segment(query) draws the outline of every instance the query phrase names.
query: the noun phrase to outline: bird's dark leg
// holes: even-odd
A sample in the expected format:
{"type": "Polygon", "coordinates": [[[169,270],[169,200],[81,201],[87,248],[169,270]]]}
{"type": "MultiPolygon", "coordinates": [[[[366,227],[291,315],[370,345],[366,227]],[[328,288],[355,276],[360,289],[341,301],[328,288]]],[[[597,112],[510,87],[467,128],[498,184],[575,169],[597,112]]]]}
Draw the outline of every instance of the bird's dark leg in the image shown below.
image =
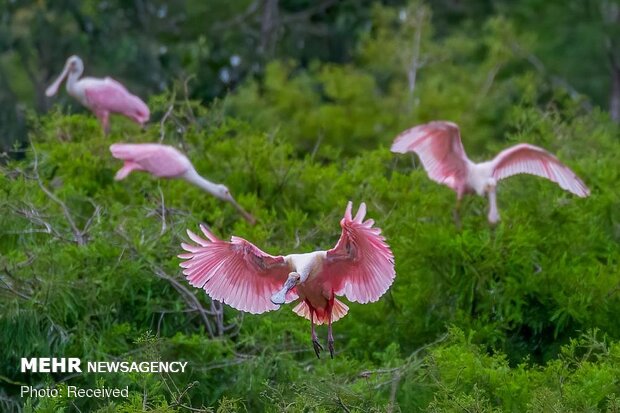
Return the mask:
{"type": "Polygon", "coordinates": [[[328,347],[332,360],[334,357],[334,340],[332,332],[332,307],[330,306],[328,313],[328,347]]]}
{"type": "Polygon", "coordinates": [[[460,215],[460,211],[462,200],[462,196],[463,196],[461,192],[457,192],[457,198],[455,208],[453,211],[453,218],[455,222],[455,224],[458,230],[460,230],[462,226],[461,223],[460,215]]]}
{"type": "Polygon", "coordinates": [[[316,355],[320,360],[320,351],[324,349],[323,348],[319,342],[315,332],[314,317],[314,311],[311,307],[310,309],[311,319],[311,334],[313,346],[316,355]]]}

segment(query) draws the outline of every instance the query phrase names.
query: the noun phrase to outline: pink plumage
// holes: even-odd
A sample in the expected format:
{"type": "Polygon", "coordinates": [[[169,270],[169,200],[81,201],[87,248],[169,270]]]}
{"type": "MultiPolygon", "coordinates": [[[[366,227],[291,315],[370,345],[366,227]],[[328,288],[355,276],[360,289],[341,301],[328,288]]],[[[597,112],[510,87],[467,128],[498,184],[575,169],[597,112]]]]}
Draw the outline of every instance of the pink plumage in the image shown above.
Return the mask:
{"type": "Polygon", "coordinates": [[[127,117],[142,126],[149,120],[150,113],[148,106],[139,98],[131,93],[120,83],[112,78],[107,77],[103,79],[96,79],[88,78],[83,80],[86,97],[87,106],[96,114],[103,112],[117,113],[127,117]]]}
{"type": "Polygon", "coordinates": [[[398,153],[415,152],[419,157],[430,179],[456,190],[464,184],[467,178],[468,170],[467,166],[468,160],[461,142],[460,133],[457,125],[451,122],[436,121],[417,126],[407,130],[397,136],[391,148],[392,152],[398,153]]]}
{"type": "Polygon", "coordinates": [[[67,60],[64,70],[46,91],[47,97],[56,94],[63,80],[67,77],[67,90],[69,94],[94,113],[99,119],[106,135],[109,131],[109,113],[118,113],[132,120],[142,126],[148,121],[150,114],[148,106],[138,97],[132,94],[119,82],[109,77],[101,79],[88,77],[79,79],[84,70],[83,61],[77,56],[72,56],[67,60]]]}
{"type": "MultiPolygon", "coordinates": [[[[283,256],[272,256],[264,252],[249,242],[239,237],[232,237],[231,242],[225,242],[218,239],[205,227],[201,224],[200,228],[207,239],[202,238],[188,230],[188,235],[198,246],[183,243],[182,248],[189,253],[179,255],[180,258],[188,260],[180,264],[187,279],[191,285],[205,290],[212,298],[223,302],[239,310],[257,314],[280,308],[269,300],[271,294],[281,288],[289,272],[283,256]]],[[[290,299],[298,298],[294,291],[289,291],[290,299]]]]}
{"type": "Polygon", "coordinates": [[[377,301],[387,290],[392,283],[395,277],[393,256],[379,228],[373,227],[374,220],[363,221],[366,211],[366,206],[362,203],[354,219],[351,215],[352,203],[349,203],[340,224],[342,228],[342,234],[336,246],[327,252],[326,260],[328,264],[325,268],[324,277],[330,281],[336,295],[345,296],[351,301],[365,303],[377,301]],[[352,248],[356,259],[351,259],[352,248]]]}
{"type": "Polygon", "coordinates": [[[392,253],[379,228],[373,227],[374,220],[364,220],[366,205],[362,203],[354,219],[351,214],[352,203],[349,202],[341,223],[342,231],[340,239],[334,248],[328,251],[320,250],[309,253],[272,256],[242,238],[232,237],[230,242],[219,241],[205,226],[200,227],[206,238],[202,238],[188,230],[188,235],[197,245],[183,243],[182,248],[188,252],[178,256],[185,261],[180,264],[190,284],[204,289],[209,296],[242,311],[257,313],[278,309],[279,305],[300,298],[300,302],[292,311],[311,320],[313,346],[318,357],[321,348],[314,331],[314,324],[328,323],[328,342],[330,353],[333,358],[333,339],[331,324],[348,313],[348,307],[334,296],[345,296],[351,301],[366,303],[378,300],[392,284],[395,277],[394,261],[392,253]]]}
{"type": "Polygon", "coordinates": [[[154,143],[140,143],[136,144],[116,143],[110,146],[111,153],[116,158],[124,161],[124,165],[115,175],[115,180],[123,180],[133,171],[145,171],[159,178],[175,178],[182,179],[200,188],[216,197],[233,205],[249,223],[256,224],[255,218],[250,214],[235,200],[226,186],[221,184],[216,184],[199,175],[190,161],[185,155],[172,146],[154,143]]]}
{"type": "Polygon", "coordinates": [[[152,143],[134,144],[117,143],[110,146],[110,151],[115,158],[123,160],[125,163],[122,169],[117,172],[116,179],[119,180],[124,179],[131,171],[135,170],[146,171],[157,177],[164,178],[178,178],[189,171],[194,169],[191,163],[187,157],[172,146],[152,143]]]}
{"type": "Polygon", "coordinates": [[[462,145],[459,128],[455,123],[444,121],[435,121],[409,129],[397,136],[391,148],[392,152],[398,153],[415,152],[419,157],[430,179],[450,187],[457,193],[457,211],[464,194],[474,192],[481,196],[488,195],[490,204],[488,218],[492,224],[500,220],[496,202],[496,186],[498,181],[517,174],[530,174],[549,179],[564,189],[580,197],[586,197],[591,193],[586,185],[577,177],[575,173],[562,163],[553,155],[541,148],[528,144],[518,144],[499,153],[493,160],[475,164],[467,156],[462,145]]]}
{"type": "Polygon", "coordinates": [[[546,178],[558,184],[561,188],[570,192],[580,197],[586,197],[590,195],[590,191],[582,181],[576,175],[573,171],[563,164],[553,155],[541,148],[528,144],[518,144],[499,153],[493,160],[493,176],[497,181],[521,173],[526,173],[541,177],[546,178]]]}

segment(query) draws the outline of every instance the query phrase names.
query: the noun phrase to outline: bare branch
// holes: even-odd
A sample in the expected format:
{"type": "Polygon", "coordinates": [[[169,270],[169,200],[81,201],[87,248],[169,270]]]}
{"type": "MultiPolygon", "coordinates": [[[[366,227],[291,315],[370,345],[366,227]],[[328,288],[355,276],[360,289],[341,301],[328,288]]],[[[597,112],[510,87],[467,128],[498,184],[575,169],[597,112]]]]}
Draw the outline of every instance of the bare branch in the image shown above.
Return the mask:
{"type": "Polygon", "coordinates": [[[409,89],[410,94],[413,95],[415,89],[417,76],[417,70],[424,65],[420,62],[420,52],[422,32],[422,28],[425,16],[425,7],[419,7],[416,14],[414,39],[411,63],[410,64],[407,73],[409,89]]]}
{"type": "Polygon", "coordinates": [[[581,105],[585,110],[590,111],[592,110],[592,104],[587,100],[581,98],[583,95],[565,79],[556,75],[550,74],[549,73],[544,64],[537,56],[523,49],[519,43],[515,41],[511,45],[513,52],[518,56],[525,58],[540,74],[549,79],[550,83],[554,86],[564,88],[569,94],[572,99],[577,100],[581,100],[581,105]]]}
{"type": "Polygon", "coordinates": [[[174,103],[170,104],[166,112],[162,118],[160,122],[160,136],[159,143],[163,142],[165,135],[165,123],[168,118],[172,112],[174,108],[174,103]]]}
{"type": "Polygon", "coordinates": [[[260,4],[260,0],[254,0],[248,7],[244,12],[236,16],[232,19],[224,22],[219,22],[212,25],[212,31],[220,31],[228,29],[234,26],[240,25],[246,21],[252,15],[257,12],[260,4]]]}
{"type": "Polygon", "coordinates": [[[32,298],[32,296],[27,295],[17,290],[7,282],[4,278],[0,276],[0,281],[4,284],[5,288],[0,286],[0,288],[4,288],[4,289],[9,291],[15,295],[25,300],[30,301],[32,298]]]}
{"type": "Polygon", "coordinates": [[[213,328],[207,316],[208,312],[204,308],[192,292],[188,290],[185,286],[175,279],[167,274],[160,267],[155,267],[154,272],[156,276],[169,282],[182,296],[191,308],[197,309],[211,338],[216,336],[213,328]]]}
{"type": "Polygon", "coordinates": [[[160,234],[162,237],[166,230],[166,214],[165,201],[164,197],[163,192],[159,186],[158,185],[159,194],[160,192],[161,206],[161,218],[162,224],[160,234]]]}
{"type": "Polygon", "coordinates": [[[61,207],[64,215],[71,228],[75,238],[75,242],[79,245],[85,245],[86,241],[85,242],[84,231],[79,230],[68,208],[65,203],[61,200],[47,188],[46,188],[41,179],[38,172],[38,155],[35,147],[31,141],[31,146],[33,151],[34,157],[34,170],[35,178],[39,186],[44,193],[54,202],[61,207]]]}
{"type": "Polygon", "coordinates": [[[188,110],[190,120],[192,124],[196,124],[196,119],[189,101],[189,88],[188,86],[190,81],[194,79],[196,77],[194,73],[185,79],[183,84],[184,86],[184,98],[186,106],[188,110]]]}

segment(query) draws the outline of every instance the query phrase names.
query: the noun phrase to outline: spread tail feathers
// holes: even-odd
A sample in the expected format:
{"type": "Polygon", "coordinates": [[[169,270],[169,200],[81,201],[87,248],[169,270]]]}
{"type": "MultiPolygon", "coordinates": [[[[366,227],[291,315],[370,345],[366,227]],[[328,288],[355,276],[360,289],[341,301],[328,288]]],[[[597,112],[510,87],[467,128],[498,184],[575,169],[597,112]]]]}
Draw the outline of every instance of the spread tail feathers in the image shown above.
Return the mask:
{"type": "MultiPolygon", "coordinates": [[[[349,307],[338,299],[334,298],[332,310],[332,323],[339,320],[343,317],[348,313],[349,307]]],[[[301,301],[298,305],[293,308],[293,310],[296,314],[309,320],[311,319],[310,314],[310,309],[308,305],[305,301],[301,301]]],[[[328,315],[325,311],[321,310],[316,310],[314,317],[314,323],[317,325],[327,324],[329,320],[328,319],[328,315]]]]}

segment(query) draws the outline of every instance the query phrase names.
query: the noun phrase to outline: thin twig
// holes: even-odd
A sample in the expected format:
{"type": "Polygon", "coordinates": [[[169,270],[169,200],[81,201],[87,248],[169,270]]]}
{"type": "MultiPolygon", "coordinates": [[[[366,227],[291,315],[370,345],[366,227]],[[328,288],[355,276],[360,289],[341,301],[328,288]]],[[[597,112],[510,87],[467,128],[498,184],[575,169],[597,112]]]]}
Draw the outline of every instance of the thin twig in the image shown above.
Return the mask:
{"type": "Polygon", "coordinates": [[[164,140],[165,134],[165,123],[168,118],[171,114],[174,108],[174,103],[171,103],[166,112],[162,118],[160,122],[160,137],[159,141],[160,143],[164,140]]]}
{"type": "Polygon", "coordinates": [[[159,194],[160,192],[161,206],[161,218],[162,224],[160,234],[162,237],[166,230],[166,215],[165,202],[164,195],[162,191],[160,186],[158,186],[159,194]]]}
{"type": "Polygon", "coordinates": [[[210,337],[215,337],[214,333],[213,328],[210,323],[207,316],[207,312],[196,297],[182,284],[172,277],[167,274],[159,267],[154,267],[155,275],[171,283],[174,288],[181,293],[183,297],[185,297],[187,303],[192,307],[198,309],[203,322],[209,333],[210,337]]]}
{"type": "Polygon", "coordinates": [[[189,81],[197,77],[193,74],[192,74],[185,79],[183,84],[184,86],[184,95],[185,103],[189,112],[190,118],[191,123],[194,124],[196,123],[196,119],[190,104],[189,99],[189,90],[188,85],[189,81]]]}
{"type": "Polygon", "coordinates": [[[32,298],[32,296],[29,296],[16,290],[8,283],[1,277],[0,276],[0,280],[6,287],[5,289],[11,292],[21,298],[25,300],[30,301],[32,298]]]}

